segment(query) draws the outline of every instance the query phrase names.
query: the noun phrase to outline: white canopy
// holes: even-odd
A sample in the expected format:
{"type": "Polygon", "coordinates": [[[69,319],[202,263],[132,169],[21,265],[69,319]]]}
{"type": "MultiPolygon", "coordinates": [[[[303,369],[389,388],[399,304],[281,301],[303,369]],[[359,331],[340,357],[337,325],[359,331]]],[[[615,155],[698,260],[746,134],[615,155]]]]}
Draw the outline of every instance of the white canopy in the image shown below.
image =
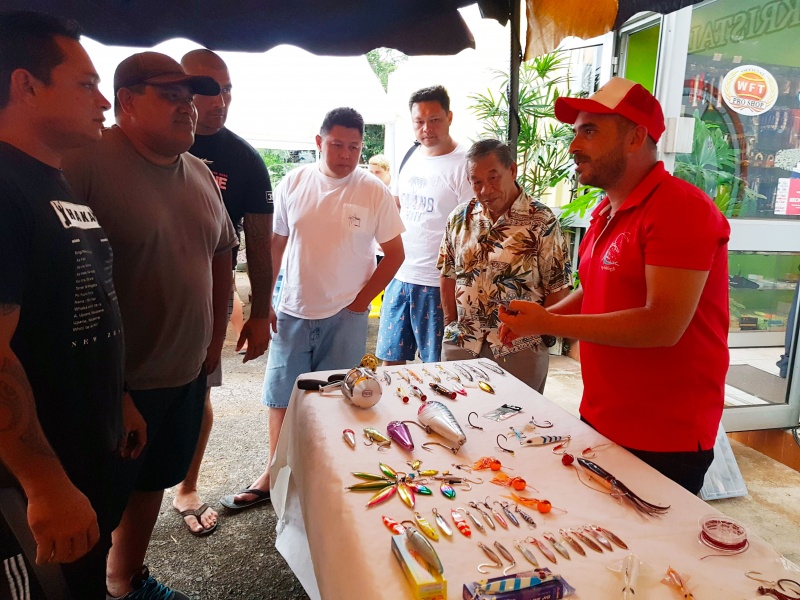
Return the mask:
{"type": "MultiPolygon", "coordinates": [[[[280,46],[261,54],[219,52],[228,65],[233,85],[233,99],[227,126],[256,147],[278,149],[311,149],[315,147],[314,138],[326,112],[339,106],[349,106],[359,111],[367,123],[386,123],[394,120],[394,111],[390,109],[387,96],[365,57],[331,57],[317,56],[292,46],[280,46]]],[[[117,64],[129,55],[147,49],[106,46],[84,37],[83,43],[101,77],[101,89],[109,100],[113,101],[113,74],[117,64]]],[[[199,47],[195,42],[176,38],[152,48],[178,60],[188,51],[199,47]]],[[[106,125],[113,123],[113,115],[108,111],[106,125]]]]}

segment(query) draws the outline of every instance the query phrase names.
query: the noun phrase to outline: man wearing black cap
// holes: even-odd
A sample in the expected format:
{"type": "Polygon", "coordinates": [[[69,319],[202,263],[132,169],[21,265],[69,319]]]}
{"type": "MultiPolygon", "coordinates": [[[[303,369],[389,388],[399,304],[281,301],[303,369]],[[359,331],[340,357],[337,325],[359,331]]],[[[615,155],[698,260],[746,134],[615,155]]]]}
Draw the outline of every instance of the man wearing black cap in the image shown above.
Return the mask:
{"type": "Polygon", "coordinates": [[[728,367],[728,286],[727,245],[731,227],[708,196],[695,187],[670,175],[657,160],[656,144],[665,128],[662,110],[657,100],[639,84],[615,77],[588,99],[558,98],[555,107],[557,119],[574,125],[575,137],[571,145],[580,184],[603,188],[607,195],[593,213],[591,223],[580,249],[580,288],[558,304],[546,309],[532,303],[512,302],[508,310],[500,309],[501,333],[512,339],[515,335],[551,334],[580,340],[584,393],[580,409],[582,418],[600,432],[693,493],[699,492],[713,457],[713,448],[723,408],[725,375],[728,367]]]}
{"type": "Polygon", "coordinates": [[[87,200],[105,229],[114,251],[113,268],[125,332],[126,382],[135,404],[147,422],[147,446],[131,472],[131,485],[135,488],[114,538],[108,561],[107,584],[110,598],[179,600],[186,597],[151,578],[143,562],[165,489],[183,481],[196,447],[203,410],[207,374],[217,366],[224,338],[231,285],[230,250],[238,243],[213,176],[203,162],[187,153],[193,142],[196,113],[193,103],[194,94],[217,95],[220,87],[211,77],[188,76],[176,61],[160,53],[144,52],[125,59],[117,68],[114,78],[116,126],[105,131],[101,142],[66,157],[63,170],[78,194],[87,200]]]}

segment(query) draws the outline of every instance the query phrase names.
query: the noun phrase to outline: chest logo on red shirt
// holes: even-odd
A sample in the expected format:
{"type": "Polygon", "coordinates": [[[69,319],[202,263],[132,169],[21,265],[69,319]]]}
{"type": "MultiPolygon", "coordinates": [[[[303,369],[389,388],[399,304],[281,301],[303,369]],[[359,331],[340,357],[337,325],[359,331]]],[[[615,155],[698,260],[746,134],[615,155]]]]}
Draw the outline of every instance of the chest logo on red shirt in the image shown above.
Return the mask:
{"type": "Polygon", "coordinates": [[[602,260],[602,269],[607,271],[614,272],[620,263],[623,246],[628,240],[628,233],[620,233],[612,243],[607,248],[602,260]]]}

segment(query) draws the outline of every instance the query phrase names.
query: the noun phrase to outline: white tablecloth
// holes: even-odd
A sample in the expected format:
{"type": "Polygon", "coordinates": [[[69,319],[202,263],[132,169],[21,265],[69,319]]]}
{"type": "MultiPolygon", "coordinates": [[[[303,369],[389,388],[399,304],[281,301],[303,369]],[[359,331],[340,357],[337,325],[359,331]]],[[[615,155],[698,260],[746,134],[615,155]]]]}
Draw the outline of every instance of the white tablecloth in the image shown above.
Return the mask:
{"type": "MultiPolygon", "coordinates": [[[[570,451],[578,457],[582,449],[608,442],[604,437],[510,375],[489,374],[496,394],[491,395],[466,382],[468,394],[452,401],[432,393],[424,375],[427,396],[448,405],[469,439],[456,456],[439,446],[428,452],[420,448],[424,441],[445,441],[410,425],[416,449],[410,454],[395,444],[386,452],[362,443],[362,428],[370,426],[384,432],[388,421],[415,419],[420,403],[414,396],[406,405],[393,393],[398,384],[408,388],[395,374],[399,367],[388,367],[393,379],[375,408],[363,410],[347,404],[341,395],[294,390],[271,469],[272,499],[278,518],[276,545],[312,599],[411,598],[410,588],[390,549],[391,534],[381,521],[381,516],[413,520],[413,512],[397,496],[368,510],[365,506],[372,492],[347,492],[344,487],[359,482],[351,471],[378,473],[381,461],[400,471],[410,471],[406,463],[413,458],[423,461],[422,469],[454,470],[452,463],[469,464],[486,455],[500,459],[507,474],[520,476],[539,490],[525,494],[546,500],[568,512],[544,515],[523,507],[539,524],[535,530],[527,527],[477,531],[469,539],[456,532],[433,543],[444,565],[450,599],[461,598],[463,582],[484,578],[475,567],[488,560],[476,544],[499,541],[514,553],[519,571],[532,568],[515,548],[512,541],[549,531],[558,535],[558,529],[593,523],[614,531],[645,564],[636,597],[656,600],[678,598],[677,592],[660,582],[669,565],[689,578],[689,587],[697,599],[736,600],[755,597],[758,584],[744,577],[746,571],[761,571],[766,578],[797,577],[797,573],[767,542],[749,533],[750,549],[739,555],[700,559],[715,552],[698,542],[700,516],[718,512],[616,445],[599,450],[595,461],[649,502],[672,505],[668,513],[658,518],[643,517],[628,505],[580,484],[574,468],[566,468],[550,446],[521,447],[508,426],[522,430],[533,416],[539,422],[550,420],[555,426],[539,433],[572,436],[570,451]],[[484,432],[468,428],[467,417],[472,410],[482,415],[505,403],[523,406],[523,412],[501,422],[478,418],[484,432]],[[497,433],[509,434],[508,446],[516,449],[514,457],[495,448],[497,433]],[[356,432],[357,448],[353,450],[341,439],[344,428],[356,432]]],[[[587,548],[585,558],[570,550],[571,561],[558,555],[558,564],[552,565],[535,547],[528,545],[541,564],[562,575],[577,591],[575,598],[589,600],[620,598],[621,578],[606,568],[629,553],[619,548],[599,554],[587,548]]],[[[451,523],[450,508],[467,506],[468,501],[499,500],[510,491],[489,482],[492,471],[474,472],[486,482],[449,500],[440,493],[438,482],[430,483],[434,496],[417,495],[416,509],[435,526],[432,508],[437,508],[451,523]]],[[[329,372],[304,376],[325,380],[329,372]]],[[[663,435],[656,422],[651,435],[663,435]]],[[[410,367],[422,376],[420,364],[410,367]]]]}

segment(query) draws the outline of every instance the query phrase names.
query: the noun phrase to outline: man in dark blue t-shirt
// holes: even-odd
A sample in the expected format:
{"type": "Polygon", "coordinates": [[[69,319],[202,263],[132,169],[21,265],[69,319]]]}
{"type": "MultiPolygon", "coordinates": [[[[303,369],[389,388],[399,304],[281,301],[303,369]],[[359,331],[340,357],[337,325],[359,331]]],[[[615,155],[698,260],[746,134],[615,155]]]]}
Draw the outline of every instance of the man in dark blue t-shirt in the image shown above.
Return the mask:
{"type": "Polygon", "coordinates": [[[145,443],[144,422],[123,390],[124,348],[120,313],[111,273],[112,255],[108,240],[91,209],[74,196],[60,171],[62,156],[68,150],[99,140],[108,102],[98,90],[99,77],[80,42],[77,26],[46,15],[24,11],[0,12],[0,563],[0,598],[66,598],[94,600],[105,599],[105,557],[128,497],[118,471],[123,456],[138,456],[145,443]]]}
{"type": "MultiPolygon", "coordinates": [[[[180,62],[188,74],[211,76],[220,86],[220,94],[216,96],[196,96],[194,102],[198,112],[195,141],[189,151],[207,164],[219,185],[227,211],[238,233],[244,228],[248,271],[252,292],[251,316],[243,326],[237,344],[237,350],[247,346],[243,362],[258,358],[267,350],[270,341],[271,303],[273,272],[271,245],[273,204],[270,178],[263,160],[251,145],[225,127],[231,96],[232,85],[227,66],[218,55],[208,49],[197,49],[186,54],[180,62]]],[[[210,388],[222,385],[221,363],[208,377],[206,400],[200,437],[193,461],[186,478],[177,488],[173,505],[184,518],[187,526],[196,536],[212,532],[217,518],[216,512],[201,501],[197,491],[197,482],[204,453],[213,422],[213,411],[210,399],[210,388]]],[[[240,309],[238,299],[232,289],[229,311],[240,309]]],[[[232,265],[236,264],[237,249],[234,249],[232,265]]],[[[256,499],[267,499],[262,495],[256,499]]]]}

